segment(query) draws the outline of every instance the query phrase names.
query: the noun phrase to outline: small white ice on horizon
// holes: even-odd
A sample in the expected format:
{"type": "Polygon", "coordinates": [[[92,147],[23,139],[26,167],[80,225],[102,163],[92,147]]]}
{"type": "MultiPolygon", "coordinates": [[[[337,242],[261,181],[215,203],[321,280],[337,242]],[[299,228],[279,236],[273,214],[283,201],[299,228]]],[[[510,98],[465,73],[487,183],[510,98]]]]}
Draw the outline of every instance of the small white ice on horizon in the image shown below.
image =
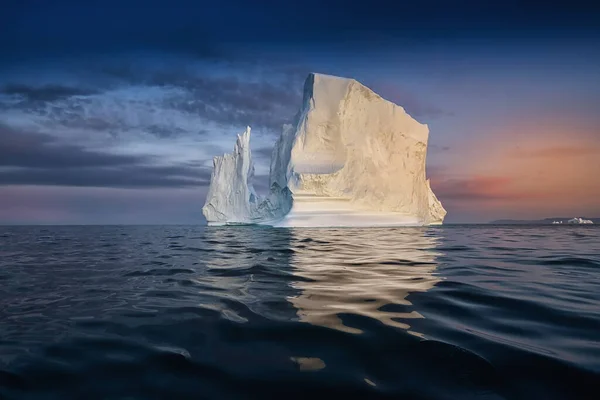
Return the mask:
{"type": "Polygon", "coordinates": [[[593,221],[584,219],[579,217],[576,217],[567,221],[570,224],[593,224],[593,221]]]}

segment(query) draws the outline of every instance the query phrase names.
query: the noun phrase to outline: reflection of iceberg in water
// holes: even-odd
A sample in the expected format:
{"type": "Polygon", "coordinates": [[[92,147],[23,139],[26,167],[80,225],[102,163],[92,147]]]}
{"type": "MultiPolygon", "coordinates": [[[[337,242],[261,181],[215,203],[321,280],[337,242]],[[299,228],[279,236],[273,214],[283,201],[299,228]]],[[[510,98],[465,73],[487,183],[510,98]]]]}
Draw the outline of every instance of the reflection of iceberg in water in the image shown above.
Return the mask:
{"type": "Polygon", "coordinates": [[[208,246],[205,254],[206,274],[195,278],[195,283],[203,286],[204,306],[218,311],[227,319],[243,323],[252,317],[248,312],[273,320],[284,321],[296,320],[353,333],[362,332],[346,316],[361,316],[374,319],[387,325],[409,330],[413,318],[423,318],[412,305],[408,297],[410,293],[427,291],[440,280],[434,273],[436,269],[436,258],[441,254],[436,249],[440,232],[429,228],[356,228],[334,229],[276,228],[252,226],[234,227],[208,227],[203,234],[208,246]]]}
{"type": "Polygon", "coordinates": [[[293,288],[300,290],[300,294],[287,299],[296,307],[300,320],[311,324],[333,328],[352,333],[360,333],[361,330],[344,323],[339,316],[344,314],[359,315],[375,319],[387,325],[409,330],[409,319],[423,318],[417,311],[409,309],[412,305],[406,297],[412,292],[423,292],[433,287],[440,279],[433,275],[436,268],[436,256],[440,255],[435,250],[437,239],[425,228],[401,228],[397,229],[293,229],[291,246],[294,250],[291,260],[294,275],[303,278],[292,283],[293,288]]]}

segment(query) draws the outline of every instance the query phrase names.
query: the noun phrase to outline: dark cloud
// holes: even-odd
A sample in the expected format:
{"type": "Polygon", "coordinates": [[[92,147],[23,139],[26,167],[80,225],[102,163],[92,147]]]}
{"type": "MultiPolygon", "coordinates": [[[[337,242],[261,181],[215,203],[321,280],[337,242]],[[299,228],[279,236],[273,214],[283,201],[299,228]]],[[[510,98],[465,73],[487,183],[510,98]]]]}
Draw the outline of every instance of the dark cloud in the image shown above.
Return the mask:
{"type": "Polygon", "coordinates": [[[181,89],[181,95],[173,95],[164,106],[195,114],[214,122],[230,125],[250,125],[254,127],[270,129],[279,132],[283,124],[290,121],[301,104],[303,83],[310,71],[307,67],[295,66],[268,67],[252,63],[222,64],[212,64],[212,70],[219,70],[221,65],[225,70],[235,64],[236,73],[230,71],[220,76],[203,75],[186,64],[182,65],[173,64],[165,68],[144,68],[134,62],[128,62],[100,67],[101,73],[119,80],[121,85],[142,85],[181,89]]]}
{"type": "Polygon", "coordinates": [[[202,134],[208,132],[201,127],[195,132],[188,132],[177,125],[177,121],[150,121],[134,116],[139,109],[151,117],[152,113],[174,110],[202,118],[209,122],[227,126],[250,126],[279,133],[283,125],[291,120],[301,104],[303,82],[310,70],[296,66],[266,67],[251,63],[231,64],[223,65],[228,68],[218,75],[213,72],[218,71],[221,63],[204,63],[199,66],[208,68],[213,73],[204,73],[195,69],[189,59],[174,59],[172,64],[160,68],[146,60],[112,61],[105,65],[89,66],[91,75],[88,84],[95,85],[95,90],[57,85],[38,87],[23,84],[18,82],[4,87],[4,94],[19,95],[20,101],[16,103],[8,102],[0,105],[4,109],[18,109],[47,119],[57,127],[100,131],[116,135],[133,127],[162,138],[172,137],[187,133],[202,134]],[[164,88],[157,98],[139,100],[114,94],[104,98],[102,94],[110,90],[117,89],[125,93],[129,88],[164,88]],[[132,113],[132,118],[120,113],[119,105],[132,113]],[[92,98],[85,95],[99,94],[92,98]]]}
{"type": "Polygon", "coordinates": [[[0,93],[11,96],[16,96],[16,102],[10,102],[0,103],[0,110],[17,109],[30,114],[46,118],[53,124],[66,128],[101,131],[110,133],[114,133],[123,127],[123,122],[113,118],[104,118],[88,115],[85,108],[91,104],[91,100],[85,96],[100,93],[99,89],[92,89],[80,87],[57,85],[34,86],[20,83],[8,84],[0,89],[0,93]]]}
{"type": "Polygon", "coordinates": [[[442,146],[433,144],[429,144],[428,147],[428,148],[434,152],[443,152],[450,151],[452,147],[448,146],[442,146]]]}
{"type": "Polygon", "coordinates": [[[115,120],[87,116],[82,112],[78,114],[76,112],[76,107],[70,107],[66,106],[61,108],[55,108],[49,113],[49,117],[56,123],[65,127],[74,129],[98,131],[108,132],[113,134],[123,128],[123,123],[115,120]]]}
{"type": "Polygon", "coordinates": [[[0,162],[0,166],[11,167],[40,168],[56,169],[69,168],[102,167],[112,167],[137,164],[145,160],[137,156],[117,155],[90,151],[77,146],[61,143],[51,136],[39,133],[18,131],[4,125],[0,125],[0,162]]]}
{"type": "Polygon", "coordinates": [[[402,105],[411,116],[418,118],[435,118],[443,116],[452,116],[453,114],[431,104],[424,103],[410,98],[405,98],[397,101],[397,105],[398,104],[402,105]]]}
{"type": "Polygon", "coordinates": [[[95,93],[95,91],[87,89],[81,88],[57,85],[34,86],[23,84],[10,84],[0,88],[0,93],[7,95],[14,95],[23,97],[28,102],[50,102],[67,98],[73,96],[87,95],[95,93]]]}
{"type": "MultiPolygon", "coordinates": [[[[277,134],[284,123],[288,122],[296,112],[301,100],[302,81],[305,77],[300,68],[283,68],[270,73],[261,67],[258,74],[233,75],[240,72],[239,68],[218,77],[204,76],[176,65],[157,70],[141,63],[138,68],[118,70],[118,82],[112,84],[102,83],[102,88],[95,92],[100,95],[94,100],[85,97],[87,90],[54,86],[45,87],[57,89],[43,93],[25,85],[12,85],[6,91],[14,95],[19,94],[23,99],[17,108],[46,120],[46,126],[59,131],[63,127],[71,130],[94,131],[115,135],[126,135],[133,129],[164,139],[188,135],[211,135],[210,131],[201,127],[193,132],[177,126],[178,118],[162,121],[151,116],[153,111],[164,112],[169,108],[198,116],[205,120],[225,126],[249,126],[277,134]],[[141,87],[165,87],[164,97],[144,102],[141,117],[136,116],[136,104],[111,97],[103,98],[101,89],[141,87]],[[121,113],[120,100],[127,109],[121,113]]],[[[0,139],[4,144],[0,150],[0,185],[43,185],[133,188],[144,187],[190,187],[207,185],[210,179],[210,161],[204,160],[196,165],[179,165],[180,170],[155,166],[156,160],[146,156],[122,155],[88,149],[40,132],[25,132],[0,124],[0,139]]],[[[257,190],[267,191],[268,177],[256,177],[257,190]]],[[[208,143],[203,150],[213,154],[222,154],[224,149],[208,143]]],[[[256,153],[259,159],[269,160],[271,149],[260,149],[256,153]]]]}
{"type": "MultiPolygon", "coordinates": [[[[176,126],[172,126],[156,125],[157,124],[146,127],[146,132],[150,133],[160,138],[170,138],[182,135],[188,132],[176,126]]],[[[203,129],[199,129],[196,133],[199,135],[204,135],[208,133],[208,131],[203,129]]]]}
{"type": "MultiPolygon", "coordinates": [[[[76,99],[62,99],[54,102],[50,101],[42,102],[24,100],[17,104],[11,106],[33,115],[38,116],[47,120],[47,125],[57,129],[66,128],[87,131],[95,131],[109,134],[115,138],[132,128],[136,128],[160,138],[170,138],[183,135],[189,132],[167,121],[162,126],[158,123],[140,123],[140,119],[132,118],[133,122],[129,120],[124,113],[108,101],[103,104],[101,99],[94,103],[88,98],[81,97],[76,99]]],[[[134,105],[123,101],[123,106],[130,106],[133,114],[137,113],[134,105]]],[[[207,134],[205,129],[197,129],[195,134],[207,134]]],[[[147,108],[141,111],[149,112],[147,108]]],[[[157,108],[155,112],[161,112],[157,108]]]]}
{"type": "Polygon", "coordinates": [[[210,168],[186,165],[158,166],[151,157],[112,154],[92,151],[73,145],[65,144],[50,136],[38,133],[17,131],[9,127],[0,125],[0,141],[4,144],[0,149],[0,172],[0,185],[43,185],[133,188],[138,187],[191,187],[208,184],[210,177],[210,168]]]}
{"type": "Polygon", "coordinates": [[[92,187],[128,188],[195,187],[208,184],[210,179],[210,170],[181,167],[131,166],[123,166],[121,167],[80,168],[44,169],[38,168],[16,169],[8,171],[0,172],[0,185],[42,185],[65,186],[92,187]]]}
{"type": "Polygon", "coordinates": [[[235,76],[219,77],[220,78],[196,76],[174,71],[170,71],[156,74],[145,82],[150,85],[180,87],[185,95],[174,97],[168,100],[165,106],[173,108],[198,115],[210,121],[222,124],[243,126],[248,125],[258,128],[264,128],[274,131],[279,132],[284,124],[289,122],[301,104],[302,94],[302,81],[309,73],[303,74],[303,79],[295,74],[285,75],[281,82],[276,79],[253,81],[249,79],[244,80],[235,76]]]}

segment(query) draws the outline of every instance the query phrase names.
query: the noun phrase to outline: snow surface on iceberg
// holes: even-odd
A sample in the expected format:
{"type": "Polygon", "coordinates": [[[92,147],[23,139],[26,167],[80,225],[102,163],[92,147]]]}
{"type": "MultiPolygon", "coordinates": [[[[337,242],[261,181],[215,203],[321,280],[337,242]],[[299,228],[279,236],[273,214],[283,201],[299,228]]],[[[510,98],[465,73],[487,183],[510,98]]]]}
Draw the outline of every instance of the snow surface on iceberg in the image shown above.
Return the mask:
{"type": "Polygon", "coordinates": [[[302,106],[291,125],[285,125],[273,149],[270,170],[270,192],[265,199],[259,199],[250,182],[254,172],[249,144],[250,128],[238,138],[233,153],[215,157],[210,187],[203,212],[209,224],[228,224],[255,223],[279,226],[362,226],[425,225],[442,223],[446,212],[431,189],[425,174],[425,166],[428,136],[428,127],[411,118],[402,108],[386,100],[355,80],[311,73],[305,82],[302,106]]]}

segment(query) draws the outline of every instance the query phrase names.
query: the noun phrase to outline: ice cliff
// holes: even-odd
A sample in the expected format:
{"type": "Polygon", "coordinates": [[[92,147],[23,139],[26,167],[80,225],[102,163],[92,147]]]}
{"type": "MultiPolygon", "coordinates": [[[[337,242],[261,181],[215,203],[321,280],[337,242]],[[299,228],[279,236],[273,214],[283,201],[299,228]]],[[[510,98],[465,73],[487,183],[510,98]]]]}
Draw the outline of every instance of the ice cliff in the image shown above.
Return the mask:
{"type": "Polygon", "coordinates": [[[258,197],[251,184],[254,171],[249,144],[250,128],[238,138],[233,153],[215,157],[211,182],[203,213],[209,224],[227,224],[256,223],[280,226],[361,226],[388,225],[425,225],[442,223],[446,212],[431,189],[425,173],[425,166],[428,137],[428,127],[411,118],[401,107],[384,99],[355,80],[310,73],[305,83],[302,105],[292,124],[285,125],[272,151],[270,170],[270,192],[264,200],[258,197]]]}

